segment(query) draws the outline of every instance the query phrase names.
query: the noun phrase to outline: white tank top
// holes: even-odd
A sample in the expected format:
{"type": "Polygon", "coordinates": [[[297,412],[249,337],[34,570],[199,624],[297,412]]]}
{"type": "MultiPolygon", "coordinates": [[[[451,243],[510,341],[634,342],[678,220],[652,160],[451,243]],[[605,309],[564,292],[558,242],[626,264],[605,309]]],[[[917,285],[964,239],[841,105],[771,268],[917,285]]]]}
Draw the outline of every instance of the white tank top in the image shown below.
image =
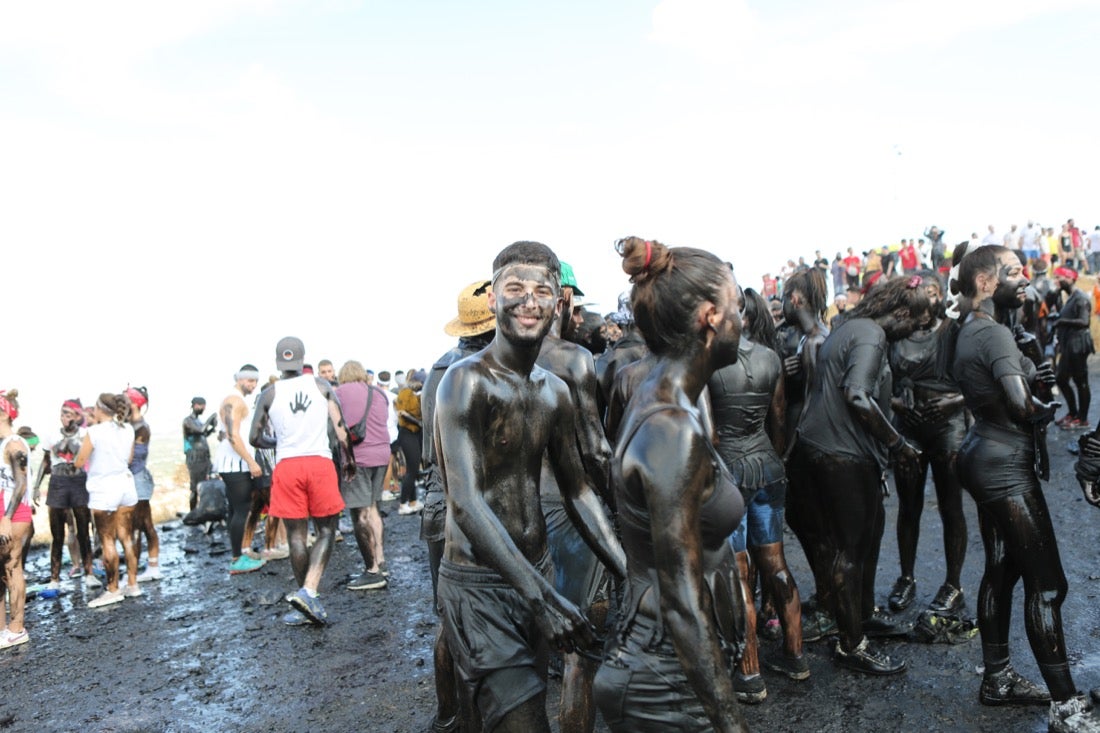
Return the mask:
{"type": "Polygon", "coordinates": [[[304,374],[297,377],[278,381],[273,385],[274,392],[273,401],[269,411],[270,422],[276,438],[276,463],[287,458],[310,456],[332,457],[328,435],[328,402],[317,385],[315,375],[304,374]]]}
{"type": "MultiPolygon", "coordinates": [[[[212,470],[217,473],[245,472],[249,470],[246,462],[238,453],[227,438],[218,443],[213,462],[212,470]]],[[[255,410],[256,395],[245,396],[238,390],[234,390],[228,397],[239,397],[243,399],[247,407],[247,411],[238,428],[239,435],[241,436],[248,451],[253,450],[249,443],[250,432],[255,410]]]]}
{"type": "Polygon", "coordinates": [[[91,441],[93,449],[87,468],[88,474],[88,487],[90,491],[102,482],[109,482],[117,478],[133,480],[129,468],[129,464],[134,441],[134,430],[130,422],[120,425],[112,419],[89,427],[87,433],[91,441]]]}
{"type": "MultiPolygon", "coordinates": [[[[13,440],[20,444],[29,458],[30,452],[24,439],[17,435],[11,435],[0,442],[0,496],[2,496],[2,505],[0,505],[0,516],[4,513],[9,503],[16,484],[14,471],[4,456],[9,443],[13,440]]],[[[27,476],[28,486],[20,503],[29,505],[31,503],[30,476],[29,471],[27,476]]]]}

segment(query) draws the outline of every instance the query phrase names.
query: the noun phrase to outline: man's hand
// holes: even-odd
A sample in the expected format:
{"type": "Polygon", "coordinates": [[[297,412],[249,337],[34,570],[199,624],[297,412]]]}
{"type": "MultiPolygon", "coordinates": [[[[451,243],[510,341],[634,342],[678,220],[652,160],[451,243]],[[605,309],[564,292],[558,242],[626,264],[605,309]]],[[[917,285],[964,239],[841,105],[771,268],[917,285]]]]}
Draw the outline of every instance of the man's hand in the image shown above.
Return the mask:
{"type": "Polygon", "coordinates": [[[551,646],[564,653],[571,653],[579,648],[583,649],[591,647],[595,639],[595,635],[587,620],[576,606],[556,592],[551,588],[543,597],[542,602],[536,610],[536,622],[551,646]]]}
{"type": "Polygon", "coordinates": [[[252,478],[256,478],[263,475],[263,469],[257,461],[253,460],[249,462],[249,471],[252,478]]]}
{"type": "Polygon", "coordinates": [[[354,461],[349,461],[344,464],[344,479],[348,481],[352,480],[356,475],[357,471],[357,467],[354,461]]]}
{"type": "Polygon", "coordinates": [[[1079,479],[1079,483],[1083,491],[1085,500],[1091,505],[1096,507],[1100,507],[1100,484],[1089,481],[1084,481],[1079,479]]]}
{"type": "Polygon", "coordinates": [[[788,357],[783,360],[783,365],[784,371],[787,377],[794,377],[799,375],[802,371],[801,357],[798,355],[794,355],[788,357]]]}
{"type": "Polygon", "coordinates": [[[1037,366],[1034,381],[1043,385],[1051,386],[1056,383],[1056,377],[1054,368],[1052,363],[1048,360],[1037,366]]]}

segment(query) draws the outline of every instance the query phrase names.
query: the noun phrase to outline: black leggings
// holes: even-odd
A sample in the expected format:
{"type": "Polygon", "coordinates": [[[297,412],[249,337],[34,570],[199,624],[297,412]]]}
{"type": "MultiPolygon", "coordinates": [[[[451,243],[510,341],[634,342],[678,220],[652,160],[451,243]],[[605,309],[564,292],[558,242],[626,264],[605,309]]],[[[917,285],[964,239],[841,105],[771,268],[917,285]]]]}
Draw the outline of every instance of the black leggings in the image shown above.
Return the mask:
{"type": "Polygon", "coordinates": [[[998,670],[1008,664],[1008,641],[1014,588],[1021,578],[1024,583],[1025,629],[1035,658],[1053,699],[1059,701],[1068,699],[1077,692],[1069,671],[1061,618],[1061,606],[1068,589],[1046,501],[1038,486],[1023,494],[994,499],[978,504],[978,517],[986,558],[985,570],[978,595],[978,621],[987,670],[998,670]]]}
{"type": "MultiPolygon", "coordinates": [[[[803,441],[796,449],[797,470],[806,471],[804,475],[814,477],[815,490],[797,498],[806,504],[802,509],[820,516],[820,529],[826,532],[821,550],[827,555],[817,558],[822,568],[815,573],[815,580],[830,586],[825,594],[826,610],[834,612],[840,633],[842,646],[849,652],[863,639],[862,626],[864,619],[870,617],[874,608],[874,583],[885,518],[880,470],[875,463],[837,455],[825,455],[805,446],[803,441]]],[[[823,600],[823,588],[819,585],[817,589],[819,600],[823,600]]]]}
{"type": "Polygon", "coordinates": [[[397,442],[405,457],[406,471],[401,483],[400,503],[404,504],[409,503],[417,499],[416,488],[416,483],[419,471],[421,456],[421,434],[400,427],[397,442]]]}
{"type": "MultiPolygon", "coordinates": [[[[50,554],[51,580],[59,580],[62,561],[62,552],[65,540],[68,509],[49,507],[48,512],[51,535],[51,550],[50,554]]],[[[92,514],[87,506],[72,508],[75,521],[78,547],[81,555],[80,561],[87,571],[91,566],[92,554],[89,529],[92,514]]],[[[73,566],[77,566],[78,558],[71,558],[73,566]]]]}
{"type": "MultiPolygon", "coordinates": [[[[932,472],[943,529],[946,570],[945,581],[957,588],[961,587],[961,571],[965,558],[967,543],[967,530],[962,499],[962,488],[956,469],[957,450],[961,440],[952,440],[950,445],[930,445],[921,440],[928,431],[952,432],[953,425],[941,424],[920,431],[905,431],[907,436],[916,438],[925,449],[916,465],[902,461],[893,469],[898,496],[897,538],[899,550],[901,575],[910,577],[914,576],[921,517],[924,504],[924,487],[929,466],[932,472]],[[912,432],[923,433],[911,436],[912,432]]],[[[961,419],[955,416],[952,421],[961,419]]]]}
{"type": "Polygon", "coordinates": [[[246,524],[252,504],[252,500],[255,489],[253,479],[249,471],[242,472],[228,472],[220,474],[225,486],[226,497],[228,502],[228,513],[227,517],[232,557],[237,559],[242,553],[242,543],[246,524]]]}
{"type": "Polygon", "coordinates": [[[1088,380],[1087,354],[1076,354],[1062,353],[1059,358],[1056,375],[1056,379],[1058,387],[1065,399],[1069,415],[1083,421],[1087,421],[1091,398],[1091,392],[1088,380]],[[1070,385],[1071,380],[1076,390],[1076,395],[1070,385]]]}

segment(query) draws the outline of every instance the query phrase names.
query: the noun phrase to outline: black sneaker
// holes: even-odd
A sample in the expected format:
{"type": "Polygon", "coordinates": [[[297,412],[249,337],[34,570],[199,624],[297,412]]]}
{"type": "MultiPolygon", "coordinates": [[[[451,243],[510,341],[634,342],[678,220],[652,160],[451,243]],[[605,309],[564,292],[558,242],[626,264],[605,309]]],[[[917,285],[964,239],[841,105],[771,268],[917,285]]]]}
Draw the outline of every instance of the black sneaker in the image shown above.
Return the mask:
{"type": "Polygon", "coordinates": [[[941,587],[928,607],[933,611],[942,614],[950,614],[961,611],[965,604],[965,599],[962,590],[948,583],[944,583],[941,587]]]}
{"type": "Polygon", "coordinates": [[[790,679],[796,681],[807,680],[810,676],[810,670],[804,655],[793,657],[783,654],[763,658],[764,667],[784,675],[790,679]]]}
{"type": "Polygon", "coordinates": [[[1014,705],[1046,705],[1050,703],[1051,699],[1049,692],[1018,674],[1010,665],[999,672],[991,674],[984,674],[980,689],[979,700],[981,704],[991,706],[1014,705]]]}
{"type": "Polygon", "coordinates": [[[1088,698],[1081,693],[1063,702],[1051,702],[1048,714],[1048,730],[1052,733],[1100,733],[1100,719],[1088,698]]]}
{"type": "Polygon", "coordinates": [[[773,615],[766,618],[762,616],[759,618],[757,626],[757,634],[759,638],[769,641],[777,641],[783,638],[783,632],[780,621],[776,616],[773,615]]]}
{"type": "Polygon", "coordinates": [[[912,576],[901,576],[896,581],[888,597],[888,603],[890,610],[896,613],[906,610],[915,600],[916,585],[915,580],[912,576]]]}
{"type": "Polygon", "coordinates": [[[387,579],[379,572],[365,571],[348,583],[347,589],[352,590],[369,590],[385,588],[388,584],[387,579]]]}
{"type": "Polygon", "coordinates": [[[903,636],[909,633],[913,629],[913,624],[896,618],[878,607],[875,607],[871,617],[865,620],[862,625],[863,633],[869,637],[880,638],[903,636]]]}
{"type": "Polygon", "coordinates": [[[433,718],[432,724],[430,728],[430,733],[456,733],[459,729],[459,725],[458,716],[456,715],[444,721],[440,721],[438,717],[433,718]]]}
{"type": "Polygon", "coordinates": [[[871,645],[865,636],[857,647],[850,652],[844,651],[840,643],[836,646],[834,659],[838,665],[851,670],[873,675],[891,675],[904,672],[908,666],[904,660],[894,660],[879,649],[871,645]]]}
{"type": "Polygon", "coordinates": [[[745,677],[739,672],[734,675],[733,682],[736,695],[739,702],[746,704],[757,704],[763,702],[767,696],[767,689],[763,678],[760,674],[755,674],[750,677],[745,677]]]}
{"type": "Polygon", "coordinates": [[[802,627],[804,642],[812,642],[820,640],[838,633],[838,628],[835,619],[825,612],[819,610],[814,612],[809,616],[803,618],[802,627]]]}

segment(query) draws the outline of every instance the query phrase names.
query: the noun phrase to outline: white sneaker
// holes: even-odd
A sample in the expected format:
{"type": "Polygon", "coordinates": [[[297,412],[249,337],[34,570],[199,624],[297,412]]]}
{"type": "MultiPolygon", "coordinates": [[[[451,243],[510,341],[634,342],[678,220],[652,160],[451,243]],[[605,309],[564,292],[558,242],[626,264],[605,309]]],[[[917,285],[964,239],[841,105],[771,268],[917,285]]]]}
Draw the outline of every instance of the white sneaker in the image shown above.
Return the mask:
{"type": "Polygon", "coordinates": [[[289,558],[289,547],[285,545],[280,545],[269,549],[262,550],[260,554],[261,558],[267,561],[278,560],[289,558]]]}
{"type": "Polygon", "coordinates": [[[140,573],[137,577],[137,582],[141,583],[142,582],[159,581],[161,577],[159,566],[149,565],[144,572],[140,573]]]}
{"type": "Polygon", "coordinates": [[[8,648],[29,642],[29,636],[26,630],[16,633],[6,628],[0,633],[0,649],[8,648]]]}
{"type": "Polygon", "coordinates": [[[398,513],[401,515],[409,515],[418,513],[422,510],[423,506],[419,501],[413,500],[415,501],[400,505],[398,513]]]}
{"type": "Polygon", "coordinates": [[[89,589],[93,589],[102,587],[103,583],[93,574],[89,574],[84,576],[84,580],[83,580],[85,588],[89,589]]]}
{"type": "Polygon", "coordinates": [[[51,581],[45,585],[45,590],[60,590],[60,585],[59,581],[51,581]]]}
{"type": "Polygon", "coordinates": [[[1085,694],[1078,694],[1068,700],[1061,702],[1052,701],[1048,712],[1048,725],[1050,733],[1100,733],[1100,721],[1088,700],[1085,694]]]}
{"type": "Polygon", "coordinates": [[[87,604],[87,608],[98,608],[122,602],[124,598],[122,591],[110,591],[108,590],[87,604]]]}
{"type": "Polygon", "coordinates": [[[396,500],[399,496],[397,492],[387,490],[382,491],[382,501],[391,501],[396,500]]]}
{"type": "Polygon", "coordinates": [[[121,590],[122,595],[126,598],[136,598],[143,595],[143,591],[139,585],[126,585],[121,590]]]}

